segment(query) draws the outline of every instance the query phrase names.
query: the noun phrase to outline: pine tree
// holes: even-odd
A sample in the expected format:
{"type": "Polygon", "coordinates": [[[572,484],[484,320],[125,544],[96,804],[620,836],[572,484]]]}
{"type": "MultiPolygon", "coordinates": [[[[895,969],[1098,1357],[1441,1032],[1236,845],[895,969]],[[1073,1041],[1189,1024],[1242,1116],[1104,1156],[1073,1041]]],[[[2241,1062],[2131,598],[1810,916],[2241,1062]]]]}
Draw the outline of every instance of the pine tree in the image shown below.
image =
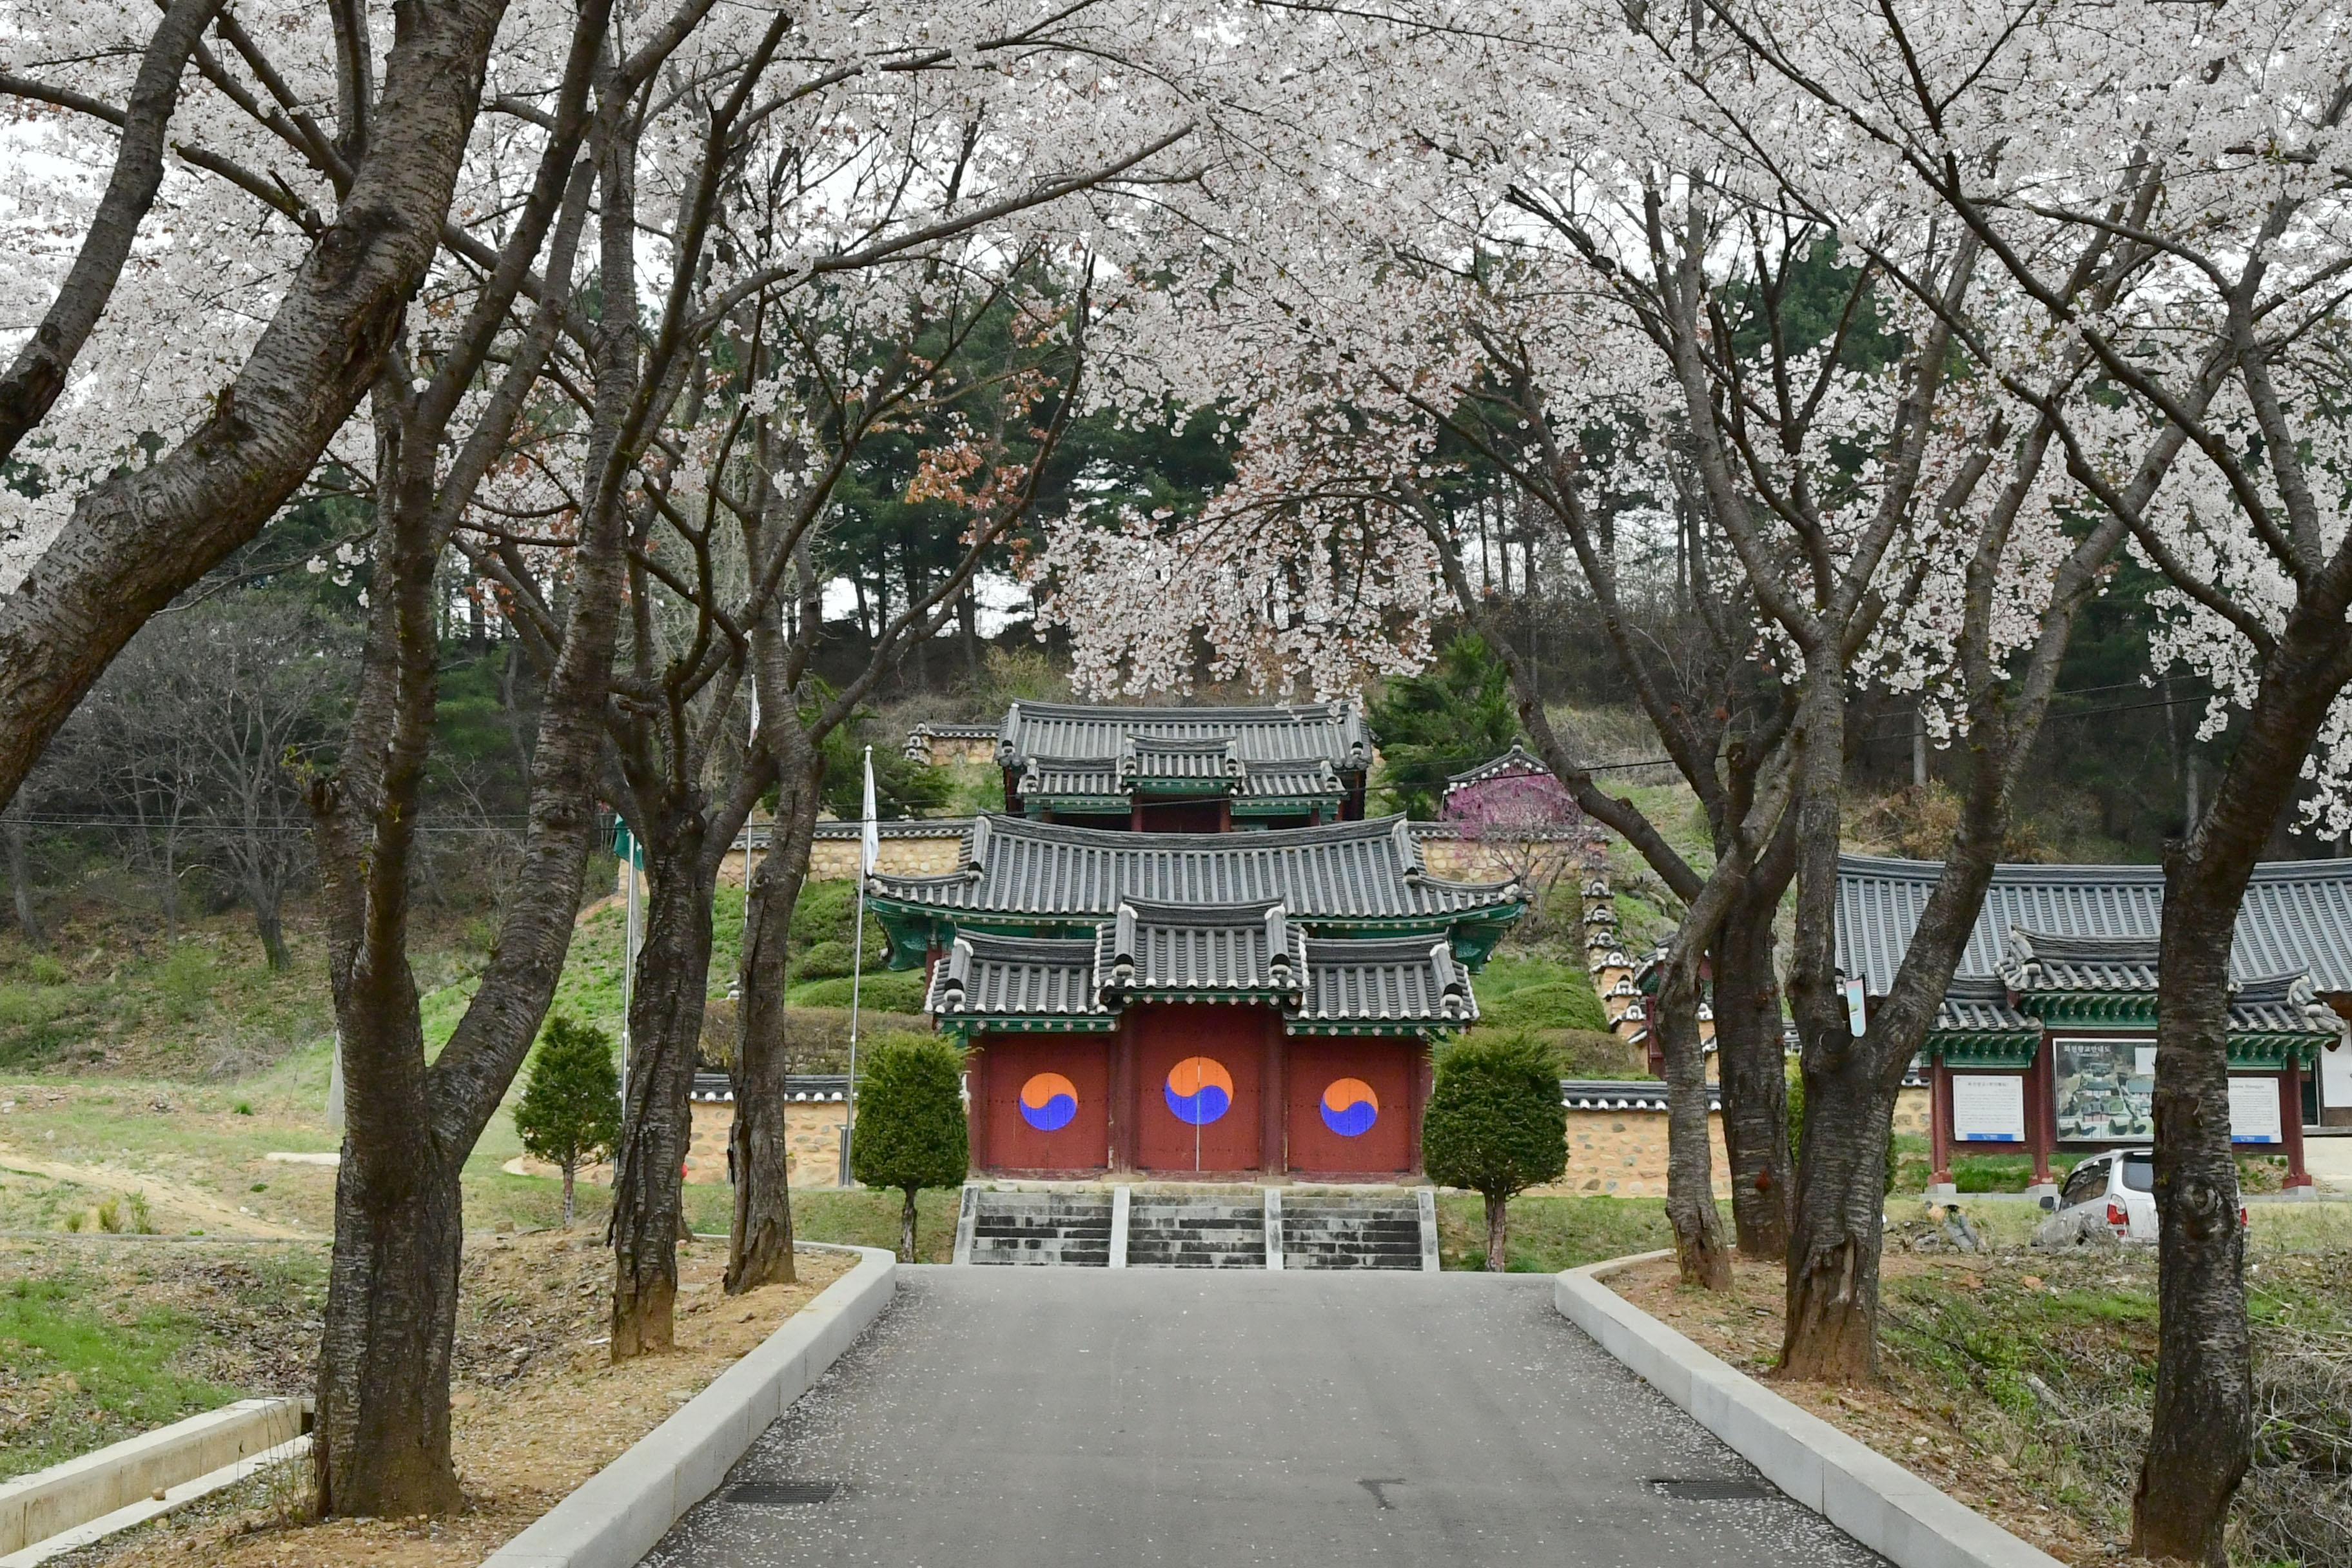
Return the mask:
{"type": "Polygon", "coordinates": [[[915,1260],[917,1193],[923,1188],[961,1185],[969,1169],[968,1131],[961,1090],[965,1054],[944,1037],[906,1035],[885,1039],[871,1052],[859,1088],[851,1156],[855,1179],[871,1186],[900,1189],[905,1194],[899,1250],[902,1261],[915,1260]]]}
{"type": "Polygon", "coordinates": [[[1468,1037],[1441,1055],[1423,1124],[1423,1166],[1433,1182],[1478,1191],[1485,1202],[1487,1270],[1501,1271],[1507,1267],[1507,1217],[1508,1198],[1529,1186],[1557,1179],[1567,1170],[1566,1120],[1556,1068],[1542,1042],[1528,1034],[1498,1038],[1468,1037]]]}
{"type": "Polygon", "coordinates": [[[604,1031],[560,1015],[551,1018],[529,1068],[525,1087],[513,1112],[516,1129],[527,1152],[559,1165],[562,1175],[562,1224],[569,1230],[574,1220],[574,1186],[577,1169],[608,1153],[618,1138],[621,1120],[620,1088],[611,1037],[604,1031]]]}

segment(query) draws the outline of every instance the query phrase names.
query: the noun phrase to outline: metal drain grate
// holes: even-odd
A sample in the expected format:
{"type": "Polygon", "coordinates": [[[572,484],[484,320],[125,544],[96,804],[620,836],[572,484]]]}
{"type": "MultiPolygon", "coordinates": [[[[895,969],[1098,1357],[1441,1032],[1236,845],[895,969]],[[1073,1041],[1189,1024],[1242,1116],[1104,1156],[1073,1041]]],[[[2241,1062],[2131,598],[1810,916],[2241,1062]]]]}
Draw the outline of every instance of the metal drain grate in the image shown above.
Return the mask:
{"type": "Polygon", "coordinates": [[[1681,1500],[1706,1501],[1769,1500],[1779,1494],[1768,1481],[1757,1480],[1696,1479],[1653,1479],[1646,1483],[1659,1495],[1681,1500]]]}
{"type": "Polygon", "coordinates": [[[840,1489],[839,1483],[832,1481],[784,1481],[781,1482],[747,1482],[730,1489],[724,1495],[723,1501],[758,1506],[800,1506],[822,1503],[832,1500],[840,1489]]]}

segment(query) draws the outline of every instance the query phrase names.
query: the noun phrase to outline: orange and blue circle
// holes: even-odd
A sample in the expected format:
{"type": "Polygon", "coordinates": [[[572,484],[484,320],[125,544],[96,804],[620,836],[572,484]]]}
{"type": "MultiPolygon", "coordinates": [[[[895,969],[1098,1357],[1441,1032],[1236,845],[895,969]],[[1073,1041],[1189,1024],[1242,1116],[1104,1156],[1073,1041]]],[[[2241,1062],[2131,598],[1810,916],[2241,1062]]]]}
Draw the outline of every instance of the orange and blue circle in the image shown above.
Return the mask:
{"type": "Polygon", "coordinates": [[[1037,1131],[1049,1132],[1060,1130],[1072,1121],[1077,1108],[1076,1089],[1070,1079],[1057,1072],[1041,1072],[1025,1080],[1019,1097],[1019,1110],[1025,1122],[1037,1131]]]}
{"type": "Polygon", "coordinates": [[[1163,1088],[1169,1108],[1181,1122],[1196,1127],[1216,1122],[1230,1110],[1234,1097],[1234,1082],[1227,1069],[1213,1058],[1192,1056],[1177,1063],[1168,1074],[1163,1088]]]}
{"type": "Polygon", "coordinates": [[[1328,1083],[1321,1097],[1320,1112],[1327,1128],[1341,1137],[1359,1137],[1370,1131],[1378,1120],[1380,1108],[1376,1093],[1364,1080],[1344,1077],[1328,1083]]]}

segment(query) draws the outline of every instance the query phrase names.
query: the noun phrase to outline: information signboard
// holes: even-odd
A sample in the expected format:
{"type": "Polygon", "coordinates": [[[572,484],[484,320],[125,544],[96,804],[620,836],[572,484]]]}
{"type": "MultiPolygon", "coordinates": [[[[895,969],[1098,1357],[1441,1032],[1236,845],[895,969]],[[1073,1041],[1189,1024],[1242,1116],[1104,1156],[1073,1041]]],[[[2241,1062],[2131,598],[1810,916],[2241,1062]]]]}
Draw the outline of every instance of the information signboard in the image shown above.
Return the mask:
{"type": "Polygon", "coordinates": [[[2283,1142],[2279,1082],[2273,1077],[2233,1076],[2229,1079],[2230,1120],[2231,1142],[2276,1144],[2283,1142]]]}
{"type": "Polygon", "coordinates": [[[2017,1075],[1956,1073],[1951,1079],[1954,1135],[1960,1142],[2022,1142],[2025,1134],[2023,1078],[2017,1075]]]}

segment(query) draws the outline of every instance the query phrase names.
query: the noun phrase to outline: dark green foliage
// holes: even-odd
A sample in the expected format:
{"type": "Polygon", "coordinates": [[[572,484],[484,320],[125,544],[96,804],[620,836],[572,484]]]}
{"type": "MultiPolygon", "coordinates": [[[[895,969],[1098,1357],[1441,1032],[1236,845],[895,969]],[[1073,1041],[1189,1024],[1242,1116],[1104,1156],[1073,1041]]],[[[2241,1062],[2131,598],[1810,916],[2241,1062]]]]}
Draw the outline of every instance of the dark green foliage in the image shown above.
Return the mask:
{"type": "MultiPolygon", "coordinates": [[[[837,943],[845,948],[851,945],[856,901],[856,883],[846,879],[809,881],[804,884],[791,918],[790,941],[795,953],[802,953],[820,943],[837,943]]],[[[877,964],[887,952],[887,940],[878,922],[869,914],[866,921],[865,954],[867,965],[877,964]]],[[[793,966],[795,976],[804,973],[797,961],[793,966]]],[[[836,973],[850,973],[845,961],[836,973]]],[[[820,977],[811,973],[806,978],[820,977]]]]}
{"type": "MultiPolygon", "coordinates": [[[[791,953],[789,967],[791,977],[794,982],[835,978],[850,974],[856,966],[854,953],[850,945],[838,940],[825,940],[791,953]]],[[[870,952],[867,956],[870,964],[876,955],[870,952]]]]}
{"type": "MultiPolygon", "coordinates": [[[[1804,1111],[1804,1088],[1801,1069],[1792,1062],[1787,1072],[1786,1110],[1790,1151],[1792,1161],[1801,1159],[1801,1137],[1804,1111]]],[[[1883,1192],[1890,1194],[1895,1188],[1898,1164],[1896,1136],[1890,1118],[1886,1140],[1883,1192]]]]}
{"type": "Polygon", "coordinates": [[[1394,806],[1419,819],[1436,816],[1447,777],[1507,752],[1519,733],[1506,668],[1480,637],[1466,633],[1449,641],[1427,673],[1390,681],[1367,714],[1380,739],[1382,760],[1381,782],[1394,806]]]}
{"type": "MultiPolygon", "coordinates": [[[[947,805],[955,792],[953,777],[946,769],[908,759],[897,748],[877,744],[874,752],[877,818],[889,820],[938,813],[947,805]]],[[[863,820],[863,742],[856,739],[848,725],[829,732],[825,745],[827,764],[822,794],[824,808],[845,820],[863,820]]]]}
{"type": "Polygon", "coordinates": [[[518,1134],[528,1152],[562,1168],[565,1185],[565,1225],[570,1225],[572,1176],[578,1167],[607,1153],[620,1135],[620,1088],[612,1039],[604,1031],[558,1014],[550,1019],[530,1065],[523,1091],[512,1112],[518,1134]]]}
{"type": "MultiPolygon", "coordinates": [[[[913,1014],[922,1012],[928,981],[921,971],[867,973],[856,985],[858,1005],[864,1011],[913,1014]]],[[[853,979],[845,975],[792,985],[787,991],[787,1002],[793,1008],[850,1007],[853,995],[853,979]]]]}
{"type": "Polygon", "coordinates": [[[1598,1033],[1606,1031],[1608,1024],[1601,1004],[1588,978],[1580,974],[1569,979],[1526,986],[1507,993],[1490,1002],[1481,999],[1481,1014],[1484,1023],[1505,1029],[1570,1029],[1598,1033]]]}
{"type": "Polygon", "coordinates": [[[1426,1173],[1437,1184],[1476,1191],[1491,1200],[1504,1200],[1526,1188],[1558,1179],[1566,1170],[1566,1116],[1551,1055],[1541,1041],[1525,1033],[1507,1037],[1468,1036],[1441,1054],[1424,1121],[1423,1149],[1426,1173]]]}
{"type": "Polygon", "coordinates": [[[900,1251],[909,1262],[915,1256],[916,1195],[921,1189],[961,1185],[969,1168],[968,1132],[961,1093],[964,1052],[946,1037],[897,1034],[881,1037],[863,1061],[852,1146],[852,1174],[864,1185],[897,1189],[905,1194],[900,1251]]]}

